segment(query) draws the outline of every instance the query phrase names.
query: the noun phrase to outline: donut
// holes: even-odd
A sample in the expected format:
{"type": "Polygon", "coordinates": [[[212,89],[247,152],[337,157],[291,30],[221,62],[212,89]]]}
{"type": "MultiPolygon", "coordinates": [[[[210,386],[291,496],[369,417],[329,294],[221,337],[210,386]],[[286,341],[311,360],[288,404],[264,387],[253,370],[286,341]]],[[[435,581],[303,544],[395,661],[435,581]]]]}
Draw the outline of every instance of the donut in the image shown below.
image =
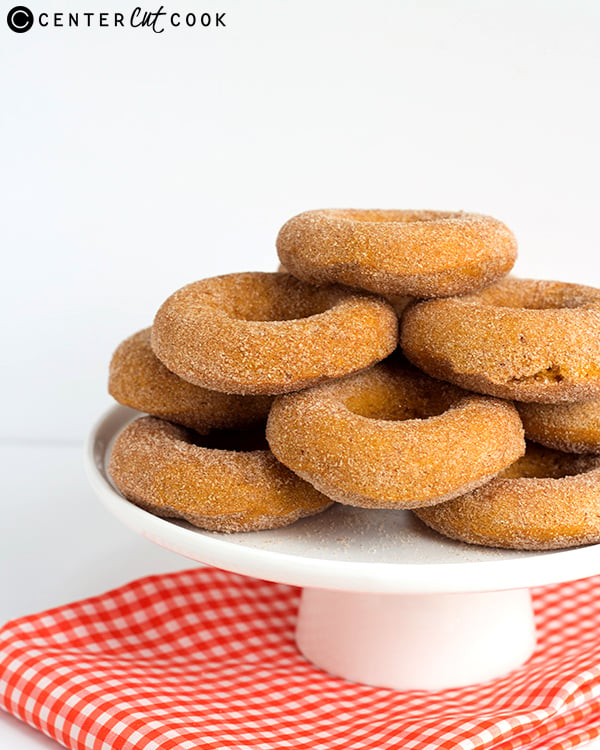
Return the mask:
{"type": "Polygon", "coordinates": [[[161,517],[183,519],[200,528],[223,532],[249,531],[275,528],[287,525],[302,517],[318,513],[330,506],[331,502],[277,461],[262,438],[263,446],[248,445],[247,435],[237,433],[223,441],[223,435],[205,438],[184,427],[153,417],[141,417],[127,425],[118,435],[111,452],[108,471],[116,487],[129,501],[161,517]],[[215,438],[219,447],[209,447],[215,438]]]}
{"type": "Polygon", "coordinates": [[[149,414],[183,425],[203,434],[215,429],[243,429],[265,424],[273,398],[269,396],[243,396],[210,390],[189,383],[168,370],[153,353],[150,343],[151,329],[147,328],[133,335],[121,343],[114,353],[109,368],[109,392],[119,403],[149,414]]]}
{"type": "Polygon", "coordinates": [[[350,505],[372,508],[409,508],[436,503],[463,493],[488,481],[525,452],[522,426],[516,410],[510,403],[465,392],[457,387],[434,380],[412,368],[388,361],[368,370],[296,393],[276,397],[267,424],[267,439],[275,457],[334,501],[350,505]]]}
{"type": "Polygon", "coordinates": [[[467,543],[514,549],[533,550],[556,549],[600,542],[600,456],[566,454],[529,442],[526,455],[486,485],[462,496],[435,506],[414,511],[420,520],[436,531],[448,537],[467,543]]]}
{"type": "Polygon", "coordinates": [[[589,401],[557,404],[516,403],[516,405],[522,420],[527,438],[550,448],[573,453],[593,453],[600,454],[600,398],[589,401]]]}
{"type": "Polygon", "coordinates": [[[503,223],[489,216],[463,212],[392,210],[327,209],[307,211],[294,216],[283,225],[277,237],[277,251],[282,264],[296,277],[315,284],[340,283],[365,289],[383,295],[404,295],[424,298],[443,297],[473,292],[497,280],[509,272],[515,262],[517,245],[514,235],[503,223]]]}
{"type": "Polygon", "coordinates": [[[600,290],[590,287],[553,281],[526,280],[509,277],[478,293],[464,297],[423,301],[408,307],[402,318],[401,345],[408,359],[429,374],[471,390],[499,397],[527,402],[555,403],[591,399],[600,395],[600,290]]]}
{"type": "Polygon", "coordinates": [[[381,298],[339,286],[314,287],[287,274],[254,272],[231,274],[198,281],[182,288],[166,300],[157,312],[152,329],[151,344],[155,354],[167,368],[189,382],[209,389],[240,394],[275,394],[297,390],[322,380],[339,377],[364,368],[386,357],[397,345],[397,317],[393,308],[381,298]]]}

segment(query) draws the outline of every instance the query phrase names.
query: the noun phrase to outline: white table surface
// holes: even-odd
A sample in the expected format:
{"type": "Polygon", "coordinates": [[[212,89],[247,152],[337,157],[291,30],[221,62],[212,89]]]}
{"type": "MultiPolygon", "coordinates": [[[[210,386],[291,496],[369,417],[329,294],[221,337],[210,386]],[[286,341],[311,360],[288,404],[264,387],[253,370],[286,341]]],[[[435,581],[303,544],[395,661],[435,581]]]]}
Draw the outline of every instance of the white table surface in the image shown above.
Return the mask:
{"type": "MultiPolygon", "coordinates": [[[[144,575],[179,570],[196,564],[151,544],[124,527],[101,506],[88,485],[83,471],[83,447],[77,443],[7,442],[0,445],[5,487],[5,514],[0,552],[0,568],[2,579],[2,595],[0,599],[0,622],[99,593],[144,575]]],[[[0,710],[0,748],[9,750],[51,750],[59,745],[0,710]]],[[[586,747],[600,750],[600,740],[586,747]]]]}

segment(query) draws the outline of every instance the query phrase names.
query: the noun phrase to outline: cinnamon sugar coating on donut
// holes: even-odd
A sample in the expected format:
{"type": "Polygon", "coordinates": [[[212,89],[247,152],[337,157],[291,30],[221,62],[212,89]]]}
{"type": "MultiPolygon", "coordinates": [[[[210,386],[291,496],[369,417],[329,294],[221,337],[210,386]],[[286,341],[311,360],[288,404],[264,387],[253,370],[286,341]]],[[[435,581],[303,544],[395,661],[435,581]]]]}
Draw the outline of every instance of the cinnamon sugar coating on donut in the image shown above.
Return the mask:
{"type": "Polygon", "coordinates": [[[576,453],[593,453],[600,454],[600,398],[589,401],[557,404],[522,403],[516,404],[524,426],[526,437],[535,442],[562,451],[576,453]]]}
{"type": "Polygon", "coordinates": [[[414,511],[423,522],[445,536],[472,544],[530,550],[556,549],[600,542],[600,456],[566,454],[530,443],[525,456],[487,485],[448,502],[414,511]]]}
{"type": "Polygon", "coordinates": [[[151,329],[147,328],[135,334],[122,342],[113,354],[109,371],[109,393],[121,404],[193,429],[200,433],[206,433],[214,429],[242,429],[265,424],[273,398],[269,396],[242,396],[209,390],[189,383],[168,370],[153,353],[150,343],[151,329]]]}
{"type": "Polygon", "coordinates": [[[401,346],[409,360],[429,374],[475,391],[518,401],[551,403],[591,399],[600,395],[600,290],[575,284],[507,278],[477,294],[456,298],[424,301],[408,307],[402,318],[401,346]]]}
{"type": "Polygon", "coordinates": [[[181,518],[201,528],[224,532],[250,531],[285,526],[302,517],[321,512],[332,503],[278,462],[268,449],[244,451],[203,447],[204,439],[187,429],[153,417],[142,417],[129,424],[117,437],[110,456],[109,473],[116,486],[127,499],[157,515],[169,518],[181,518]]]}
{"type": "Polygon", "coordinates": [[[341,376],[364,368],[384,358],[395,349],[397,342],[397,315],[384,299],[339,286],[314,287],[287,274],[254,272],[233,274],[202,280],[182,288],[166,300],[155,317],[151,341],[154,352],[166,367],[191,383],[219,391],[244,394],[274,394],[297,390],[320,381],[341,376]]]}
{"type": "Polygon", "coordinates": [[[320,385],[302,392],[279,397],[274,402],[267,425],[267,438],[272,451],[282,462],[325,494],[338,502],[365,507],[408,508],[440,502],[484,483],[524,453],[523,428],[514,406],[506,402],[467,393],[458,388],[431,379],[410,367],[385,363],[335,382],[320,385]]]}
{"type": "Polygon", "coordinates": [[[283,225],[277,237],[277,250],[282,263],[294,276],[315,284],[341,283],[386,295],[402,295],[433,298],[473,292],[499,279],[510,271],[516,259],[517,245],[514,235],[503,223],[491,217],[473,213],[440,211],[325,209],[304,212],[292,218],[283,225]]]}

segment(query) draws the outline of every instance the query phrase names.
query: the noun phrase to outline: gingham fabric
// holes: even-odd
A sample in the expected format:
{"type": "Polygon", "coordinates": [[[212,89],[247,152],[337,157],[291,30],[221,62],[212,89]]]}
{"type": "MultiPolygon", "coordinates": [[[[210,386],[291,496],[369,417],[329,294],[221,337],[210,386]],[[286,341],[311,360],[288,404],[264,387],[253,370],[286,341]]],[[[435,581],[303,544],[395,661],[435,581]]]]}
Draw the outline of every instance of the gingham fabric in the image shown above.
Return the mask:
{"type": "Polygon", "coordinates": [[[421,691],[399,692],[350,683],[317,670],[298,653],[293,640],[299,589],[200,567],[179,573],[141,579],[104,595],[14,621],[0,631],[0,706],[72,750],[234,750],[255,749],[333,750],[338,748],[499,750],[571,748],[600,735],[600,577],[533,591],[540,643],[529,663],[506,677],[473,687],[430,693],[421,691]]]}

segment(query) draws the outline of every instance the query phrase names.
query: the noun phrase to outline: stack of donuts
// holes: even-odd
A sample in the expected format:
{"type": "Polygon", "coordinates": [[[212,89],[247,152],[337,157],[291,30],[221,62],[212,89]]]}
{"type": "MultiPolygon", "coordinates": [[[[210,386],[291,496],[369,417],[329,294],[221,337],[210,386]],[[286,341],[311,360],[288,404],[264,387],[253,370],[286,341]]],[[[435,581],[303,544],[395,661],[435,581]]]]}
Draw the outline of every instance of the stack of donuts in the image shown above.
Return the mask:
{"type": "Polygon", "coordinates": [[[600,290],[575,284],[508,277],[516,258],[516,239],[505,225],[492,217],[461,212],[382,210],[314,210],[292,217],[279,231],[277,246],[281,267],[277,273],[237,273],[196,281],[178,290],[159,307],[151,327],[135,334],[118,346],[110,364],[109,391],[117,401],[144,413],[121,430],[112,449],[108,472],[124,497],[159,516],[181,518],[202,528],[224,532],[252,531],[283,526],[339,503],[368,508],[412,510],[422,522],[441,534],[468,543],[519,549],[551,549],[600,542],[600,290]]]}

